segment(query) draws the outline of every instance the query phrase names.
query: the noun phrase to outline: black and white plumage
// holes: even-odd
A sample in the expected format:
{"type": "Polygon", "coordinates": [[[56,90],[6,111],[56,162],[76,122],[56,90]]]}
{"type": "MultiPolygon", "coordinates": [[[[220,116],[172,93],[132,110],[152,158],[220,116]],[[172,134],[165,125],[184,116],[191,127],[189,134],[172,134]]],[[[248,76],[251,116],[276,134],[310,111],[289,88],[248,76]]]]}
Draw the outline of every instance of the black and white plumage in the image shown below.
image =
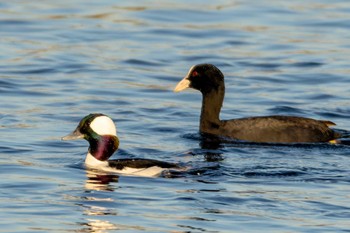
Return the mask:
{"type": "Polygon", "coordinates": [[[90,146],[85,160],[85,165],[90,168],[97,169],[109,172],[114,172],[120,174],[125,174],[137,176],[158,176],[164,171],[170,169],[181,169],[177,164],[150,159],[126,159],[108,160],[118,148],[119,144],[119,140],[117,136],[116,127],[112,119],[105,115],[100,113],[94,113],[86,116],[82,119],[76,129],[70,134],[62,138],[62,140],[67,140],[84,139],[88,141],[90,146]]]}

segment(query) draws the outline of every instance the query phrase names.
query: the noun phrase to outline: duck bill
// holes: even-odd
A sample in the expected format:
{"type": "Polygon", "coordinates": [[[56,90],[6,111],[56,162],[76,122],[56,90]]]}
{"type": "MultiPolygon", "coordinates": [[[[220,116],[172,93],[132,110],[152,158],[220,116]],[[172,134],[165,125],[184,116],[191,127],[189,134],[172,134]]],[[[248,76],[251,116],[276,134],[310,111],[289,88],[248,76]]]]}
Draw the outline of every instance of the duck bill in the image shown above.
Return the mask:
{"type": "Polygon", "coordinates": [[[187,77],[187,76],[181,80],[177,85],[174,90],[174,92],[179,92],[184,90],[190,87],[190,82],[187,77]]]}
{"type": "Polygon", "coordinates": [[[76,130],[71,133],[61,138],[61,139],[65,141],[72,140],[83,139],[84,137],[84,135],[78,130],[76,130]]]}

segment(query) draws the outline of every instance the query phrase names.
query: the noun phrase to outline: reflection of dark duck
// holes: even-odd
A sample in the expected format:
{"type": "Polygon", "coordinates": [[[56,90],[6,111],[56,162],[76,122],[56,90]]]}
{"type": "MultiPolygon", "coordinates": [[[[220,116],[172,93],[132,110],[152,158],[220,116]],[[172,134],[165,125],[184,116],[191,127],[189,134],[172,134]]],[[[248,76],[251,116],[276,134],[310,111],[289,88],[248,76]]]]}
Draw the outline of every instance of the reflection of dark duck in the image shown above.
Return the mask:
{"type": "Polygon", "coordinates": [[[203,97],[201,114],[200,119],[200,132],[233,138],[235,139],[253,142],[293,143],[322,142],[329,142],[342,136],[328,127],[336,124],[330,121],[315,120],[309,118],[290,116],[281,116],[277,115],[273,116],[253,117],[228,120],[220,120],[219,115],[223,103],[225,90],[224,76],[218,68],[210,64],[200,64],[191,67],[188,73],[183,80],[179,82],[174,91],[178,92],[188,88],[192,88],[200,91],[203,97]]]}
{"type": "Polygon", "coordinates": [[[118,148],[119,142],[116,132],[116,127],[112,120],[107,115],[96,113],[98,114],[91,114],[83,118],[75,130],[70,134],[62,138],[62,140],[71,140],[84,138],[89,142],[90,146],[86,158],[85,163],[87,167],[105,171],[118,173],[121,174],[127,174],[139,176],[158,176],[165,170],[179,168],[176,164],[150,159],[128,159],[108,160],[118,148]]]}

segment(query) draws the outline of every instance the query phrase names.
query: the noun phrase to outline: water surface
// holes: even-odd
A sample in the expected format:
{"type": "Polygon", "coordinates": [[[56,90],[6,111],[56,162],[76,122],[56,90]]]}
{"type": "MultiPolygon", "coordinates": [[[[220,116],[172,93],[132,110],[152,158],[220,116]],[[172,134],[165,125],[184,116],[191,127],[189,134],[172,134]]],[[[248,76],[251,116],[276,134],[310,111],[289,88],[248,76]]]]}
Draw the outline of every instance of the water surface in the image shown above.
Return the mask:
{"type": "Polygon", "coordinates": [[[0,91],[2,99],[0,106],[0,172],[2,176],[0,195],[0,225],[3,232],[265,232],[349,232],[350,205],[349,201],[350,147],[346,145],[332,145],[324,144],[283,146],[222,142],[213,141],[198,134],[198,122],[201,100],[201,95],[193,90],[174,94],[172,90],[192,65],[205,62],[217,65],[225,73],[226,95],[221,119],[260,115],[283,114],[302,116],[335,121],[338,129],[350,129],[349,11],[350,5],[347,1],[229,1],[152,1],[118,2],[107,0],[95,2],[75,1],[19,1],[0,2],[0,91]],[[192,171],[175,178],[141,178],[88,172],[83,165],[88,143],[84,141],[63,142],[59,139],[74,129],[81,118],[92,112],[102,112],[112,117],[116,122],[121,143],[119,151],[113,157],[141,157],[181,163],[191,167],[192,171]]]}

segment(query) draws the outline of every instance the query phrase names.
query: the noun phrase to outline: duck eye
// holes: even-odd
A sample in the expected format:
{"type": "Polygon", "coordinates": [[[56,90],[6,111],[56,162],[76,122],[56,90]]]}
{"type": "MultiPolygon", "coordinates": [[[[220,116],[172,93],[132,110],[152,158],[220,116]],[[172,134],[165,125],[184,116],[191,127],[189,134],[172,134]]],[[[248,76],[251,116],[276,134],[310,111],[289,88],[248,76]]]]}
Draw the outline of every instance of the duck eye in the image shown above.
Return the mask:
{"type": "Polygon", "coordinates": [[[192,73],[192,77],[195,77],[199,75],[197,71],[193,71],[192,73]]]}

